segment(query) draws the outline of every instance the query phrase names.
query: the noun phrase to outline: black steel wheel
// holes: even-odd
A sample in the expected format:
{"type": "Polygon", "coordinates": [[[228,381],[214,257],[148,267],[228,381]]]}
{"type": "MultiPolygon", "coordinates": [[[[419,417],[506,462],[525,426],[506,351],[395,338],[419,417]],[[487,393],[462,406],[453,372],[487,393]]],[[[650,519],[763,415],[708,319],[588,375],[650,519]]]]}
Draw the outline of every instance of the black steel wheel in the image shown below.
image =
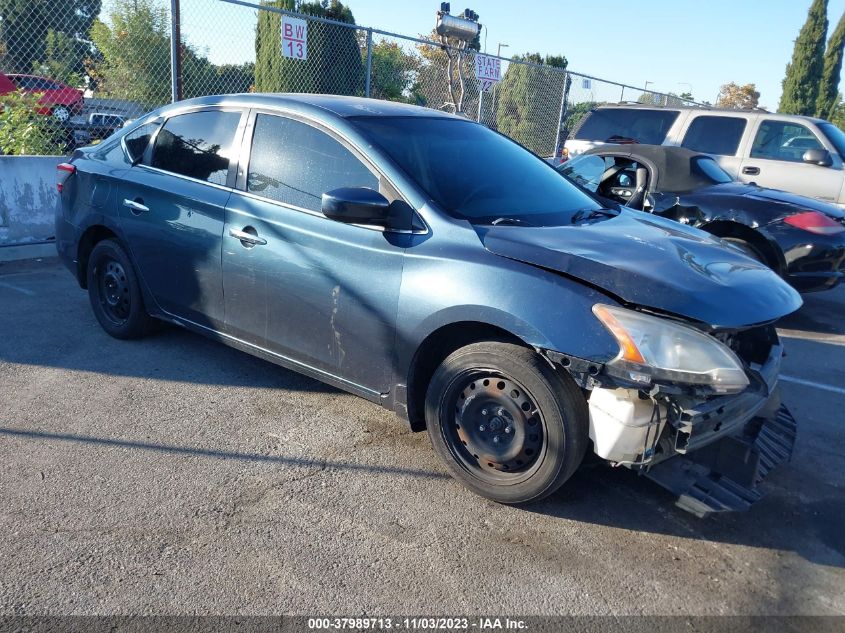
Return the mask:
{"type": "Polygon", "coordinates": [[[581,462],[588,442],[588,416],[585,398],[569,376],[552,368],[531,349],[503,342],[487,342],[470,345],[451,354],[435,372],[429,387],[426,402],[426,421],[433,447],[455,477],[478,494],[503,503],[519,503],[541,498],[553,492],[569,478],[581,462]]]}
{"type": "Polygon", "coordinates": [[[146,312],[137,277],[127,254],[118,242],[108,239],[96,244],[88,260],[87,281],[90,302],[96,318],[105,331],[116,338],[125,339],[141,337],[149,331],[152,321],[146,312]]]}
{"type": "Polygon", "coordinates": [[[131,296],[126,272],[121,263],[110,256],[104,256],[96,270],[100,306],[105,316],[118,325],[125,324],[131,313],[131,296]]]}
{"type": "Polygon", "coordinates": [[[539,410],[525,388],[514,380],[490,371],[471,371],[457,377],[449,392],[450,402],[454,402],[454,420],[445,430],[456,458],[466,467],[474,471],[479,478],[494,483],[527,478],[537,465],[545,445],[545,423],[539,410]]]}

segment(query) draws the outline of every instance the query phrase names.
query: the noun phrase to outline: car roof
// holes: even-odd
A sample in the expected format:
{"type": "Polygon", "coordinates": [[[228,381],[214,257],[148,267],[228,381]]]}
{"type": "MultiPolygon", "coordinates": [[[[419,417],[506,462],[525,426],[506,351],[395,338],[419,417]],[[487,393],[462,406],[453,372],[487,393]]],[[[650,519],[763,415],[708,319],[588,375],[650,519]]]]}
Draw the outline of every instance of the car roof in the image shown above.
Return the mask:
{"type": "Polygon", "coordinates": [[[372,116],[450,118],[461,120],[465,118],[429,108],[408,104],[368,98],[337,95],[290,93],[244,93],[238,94],[208,96],[175,103],[162,109],[162,113],[166,114],[172,110],[195,106],[236,105],[247,107],[267,107],[290,108],[322,113],[329,113],[341,118],[372,116]]]}
{"type": "Polygon", "coordinates": [[[827,122],[826,120],[810,116],[770,112],[764,108],[731,108],[700,105],[702,106],[672,105],[663,106],[659,105],[636,103],[607,103],[598,105],[592,109],[635,109],[661,111],[692,111],[707,114],[727,113],[736,115],[751,114],[762,114],[784,120],[800,120],[818,123],[827,122]]]}
{"type": "Polygon", "coordinates": [[[657,173],[657,182],[652,184],[652,189],[663,192],[684,192],[714,184],[693,169],[693,158],[701,157],[713,159],[709,155],[682,147],[670,146],[635,144],[616,145],[606,144],[585,151],[582,155],[611,155],[630,159],[651,165],[657,173]]]}

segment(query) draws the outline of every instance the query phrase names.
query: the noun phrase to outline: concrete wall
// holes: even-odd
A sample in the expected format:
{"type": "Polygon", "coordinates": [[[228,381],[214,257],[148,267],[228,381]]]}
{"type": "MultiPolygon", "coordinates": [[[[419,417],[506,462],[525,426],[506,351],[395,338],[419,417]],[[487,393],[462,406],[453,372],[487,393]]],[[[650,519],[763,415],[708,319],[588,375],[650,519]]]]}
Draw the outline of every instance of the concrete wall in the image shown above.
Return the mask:
{"type": "Polygon", "coordinates": [[[40,242],[54,237],[54,213],[57,196],[55,181],[56,175],[56,165],[64,161],[66,157],[56,156],[0,156],[0,246],[40,242]]]}

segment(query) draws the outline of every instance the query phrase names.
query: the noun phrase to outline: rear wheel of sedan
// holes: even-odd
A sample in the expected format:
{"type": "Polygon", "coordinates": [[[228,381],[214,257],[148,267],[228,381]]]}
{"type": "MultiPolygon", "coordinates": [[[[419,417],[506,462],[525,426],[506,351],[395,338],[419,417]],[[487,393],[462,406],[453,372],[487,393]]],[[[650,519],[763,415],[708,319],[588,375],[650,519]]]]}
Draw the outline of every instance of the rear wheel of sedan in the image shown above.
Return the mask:
{"type": "Polygon", "coordinates": [[[96,244],[89,257],[87,271],[87,283],[90,302],[94,313],[99,323],[108,334],[119,339],[139,338],[150,331],[152,319],[146,312],[137,276],[130,260],[122,246],[116,241],[108,239],[96,244]]]}
{"type": "Polygon", "coordinates": [[[435,371],[427,392],[425,407],[427,429],[435,451],[448,467],[452,475],[477,494],[501,503],[516,504],[543,498],[558,489],[575,471],[582,461],[588,442],[588,412],[585,398],[569,375],[554,369],[533,350],[505,342],[484,342],[469,345],[450,354],[435,371]]]}

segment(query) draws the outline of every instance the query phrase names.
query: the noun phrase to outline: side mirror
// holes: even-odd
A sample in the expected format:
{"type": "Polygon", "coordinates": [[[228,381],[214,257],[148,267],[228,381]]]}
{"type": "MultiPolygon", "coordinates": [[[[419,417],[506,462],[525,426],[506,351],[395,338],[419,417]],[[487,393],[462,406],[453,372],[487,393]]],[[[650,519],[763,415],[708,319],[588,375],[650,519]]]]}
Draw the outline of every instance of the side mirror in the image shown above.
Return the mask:
{"type": "Polygon", "coordinates": [[[355,188],[339,188],[323,194],[321,209],[325,216],[336,221],[351,224],[386,225],[390,211],[390,204],[386,198],[378,192],[368,188],[357,187],[355,188]]]}
{"type": "Polygon", "coordinates": [[[824,149],[815,148],[813,149],[809,149],[805,151],[802,157],[803,162],[806,163],[814,164],[825,167],[831,166],[833,162],[829,151],[824,149]]]}

